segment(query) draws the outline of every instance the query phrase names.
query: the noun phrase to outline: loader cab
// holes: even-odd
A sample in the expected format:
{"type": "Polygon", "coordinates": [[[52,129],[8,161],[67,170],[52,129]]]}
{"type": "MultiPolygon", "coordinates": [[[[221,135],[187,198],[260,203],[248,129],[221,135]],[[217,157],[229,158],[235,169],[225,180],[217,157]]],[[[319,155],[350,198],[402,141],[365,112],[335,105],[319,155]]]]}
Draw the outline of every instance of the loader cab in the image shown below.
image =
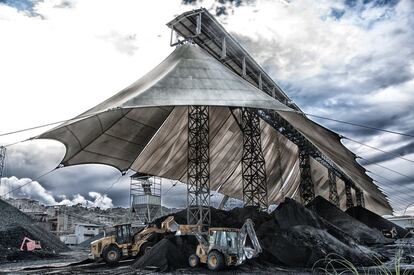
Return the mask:
{"type": "Polygon", "coordinates": [[[116,242],[119,244],[123,244],[130,243],[131,241],[131,224],[127,223],[129,224],[119,224],[114,226],[115,230],[115,234],[116,242]]]}
{"type": "Polygon", "coordinates": [[[238,250],[237,246],[238,244],[237,242],[238,238],[239,230],[232,228],[210,228],[209,231],[209,250],[214,249],[216,249],[222,252],[225,252],[229,254],[237,254],[237,250],[238,250]]]}

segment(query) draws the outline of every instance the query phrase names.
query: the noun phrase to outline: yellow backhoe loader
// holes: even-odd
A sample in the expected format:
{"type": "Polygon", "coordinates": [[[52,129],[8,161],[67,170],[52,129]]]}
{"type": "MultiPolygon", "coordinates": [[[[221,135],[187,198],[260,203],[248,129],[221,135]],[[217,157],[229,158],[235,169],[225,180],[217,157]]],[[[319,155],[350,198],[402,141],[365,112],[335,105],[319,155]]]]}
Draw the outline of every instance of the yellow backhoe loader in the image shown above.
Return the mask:
{"type": "Polygon", "coordinates": [[[201,263],[206,264],[210,270],[217,271],[229,266],[236,266],[241,264],[247,259],[251,259],[257,256],[262,250],[256,234],[252,220],[247,219],[240,229],[235,228],[215,227],[209,228],[207,232],[201,232],[201,226],[195,225],[177,225],[174,220],[170,220],[169,227],[172,232],[176,231],[176,235],[194,235],[197,239],[199,243],[194,254],[190,255],[189,260],[189,265],[192,267],[196,267],[201,263]]]}

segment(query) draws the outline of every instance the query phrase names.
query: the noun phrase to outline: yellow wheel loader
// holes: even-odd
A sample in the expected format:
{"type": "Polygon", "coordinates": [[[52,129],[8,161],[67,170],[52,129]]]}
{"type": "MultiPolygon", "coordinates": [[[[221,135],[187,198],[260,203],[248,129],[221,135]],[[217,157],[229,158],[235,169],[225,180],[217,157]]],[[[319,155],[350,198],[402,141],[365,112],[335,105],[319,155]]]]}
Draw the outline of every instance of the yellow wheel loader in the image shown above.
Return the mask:
{"type": "Polygon", "coordinates": [[[134,234],[131,234],[131,224],[128,223],[124,224],[119,224],[114,226],[115,231],[114,235],[104,237],[95,241],[91,242],[89,258],[93,260],[103,260],[110,265],[115,265],[122,259],[126,259],[141,256],[151,249],[153,245],[163,238],[166,233],[171,232],[170,223],[175,221],[171,215],[162,224],[160,229],[154,226],[148,226],[142,230],[134,234]]]}

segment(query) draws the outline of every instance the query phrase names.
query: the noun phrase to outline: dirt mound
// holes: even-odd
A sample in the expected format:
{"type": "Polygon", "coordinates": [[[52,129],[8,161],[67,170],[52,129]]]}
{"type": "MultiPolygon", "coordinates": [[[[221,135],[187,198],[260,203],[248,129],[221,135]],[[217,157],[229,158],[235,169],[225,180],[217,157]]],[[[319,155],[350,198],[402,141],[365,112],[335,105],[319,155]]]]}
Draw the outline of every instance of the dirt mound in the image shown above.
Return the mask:
{"type": "Polygon", "coordinates": [[[389,243],[390,241],[384,237],[382,233],[375,228],[371,228],[362,223],[341,210],[331,203],[322,197],[318,196],[306,206],[309,210],[310,209],[323,218],[357,240],[359,243],[367,245],[382,244],[389,243]]]}
{"type": "MultiPolygon", "coordinates": [[[[44,254],[52,253],[52,254],[69,250],[69,248],[64,244],[54,235],[37,224],[27,215],[23,213],[16,208],[5,202],[0,199],[0,207],[1,211],[0,220],[0,246],[6,254],[2,258],[8,257],[9,254],[13,252],[16,258],[22,255],[22,259],[24,259],[23,254],[16,253],[12,251],[19,250],[19,248],[25,236],[31,239],[40,241],[44,254]]],[[[40,252],[36,252],[32,255],[38,255],[43,254],[40,252]]]]}
{"type": "Polygon", "coordinates": [[[360,206],[355,206],[357,207],[352,207],[346,210],[346,213],[371,228],[375,228],[380,231],[384,230],[388,231],[395,227],[398,234],[398,238],[403,238],[408,236],[409,231],[399,226],[388,220],[383,218],[367,209],[360,206]]]}
{"type": "Polygon", "coordinates": [[[188,258],[190,254],[195,252],[197,241],[194,236],[185,236],[177,237],[172,235],[168,235],[160,241],[149,251],[139,258],[137,260],[132,266],[137,269],[155,268],[159,271],[164,271],[173,270],[179,268],[188,267],[188,258]]]}

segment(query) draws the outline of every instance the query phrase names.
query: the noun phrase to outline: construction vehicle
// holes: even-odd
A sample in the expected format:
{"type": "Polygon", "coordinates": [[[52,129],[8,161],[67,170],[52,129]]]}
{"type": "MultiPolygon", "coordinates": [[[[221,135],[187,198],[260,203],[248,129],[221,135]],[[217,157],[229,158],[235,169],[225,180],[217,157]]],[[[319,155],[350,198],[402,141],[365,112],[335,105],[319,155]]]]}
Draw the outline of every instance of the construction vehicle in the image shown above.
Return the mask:
{"type": "Polygon", "coordinates": [[[170,224],[171,222],[175,223],[174,218],[171,216],[162,222],[161,228],[151,225],[149,225],[142,230],[134,234],[131,233],[131,223],[119,224],[114,226],[115,234],[110,236],[106,236],[95,241],[91,242],[89,258],[93,260],[104,260],[108,265],[116,265],[120,260],[139,256],[144,254],[150,250],[154,244],[161,240],[164,235],[170,231],[170,224]]]}
{"type": "Polygon", "coordinates": [[[206,264],[210,270],[217,271],[229,266],[236,266],[242,264],[246,259],[250,259],[255,257],[262,252],[262,249],[256,235],[253,222],[249,219],[247,219],[241,229],[233,228],[209,228],[207,234],[203,233],[199,230],[200,227],[196,225],[180,225],[174,224],[174,220],[170,222],[170,228],[173,229],[178,228],[176,235],[194,235],[197,239],[199,243],[196,249],[196,253],[189,256],[189,265],[192,267],[196,267],[201,263],[206,264]]]}
{"type": "Polygon", "coordinates": [[[22,251],[32,251],[37,249],[41,249],[41,246],[40,241],[33,240],[25,236],[21,244],[20,249],[22,251]]]}

